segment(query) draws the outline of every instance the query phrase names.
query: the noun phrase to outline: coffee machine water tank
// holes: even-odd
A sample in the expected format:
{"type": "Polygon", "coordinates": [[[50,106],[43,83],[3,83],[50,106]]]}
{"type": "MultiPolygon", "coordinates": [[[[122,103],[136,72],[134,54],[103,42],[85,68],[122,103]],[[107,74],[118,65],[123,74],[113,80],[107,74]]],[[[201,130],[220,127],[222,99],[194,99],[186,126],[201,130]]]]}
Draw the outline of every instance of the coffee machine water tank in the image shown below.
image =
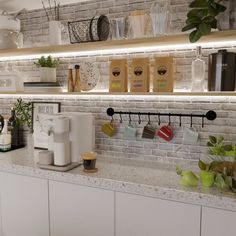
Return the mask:
{"type": "Polygon", "coordinates": [[[216,53],[210,54],[209,57],[208,79],[208,90],[211,91],[235,91],[236,87],[235,88],[236,76],[236,53],[230,52],[226,50],[220,50],[216,53]]]}

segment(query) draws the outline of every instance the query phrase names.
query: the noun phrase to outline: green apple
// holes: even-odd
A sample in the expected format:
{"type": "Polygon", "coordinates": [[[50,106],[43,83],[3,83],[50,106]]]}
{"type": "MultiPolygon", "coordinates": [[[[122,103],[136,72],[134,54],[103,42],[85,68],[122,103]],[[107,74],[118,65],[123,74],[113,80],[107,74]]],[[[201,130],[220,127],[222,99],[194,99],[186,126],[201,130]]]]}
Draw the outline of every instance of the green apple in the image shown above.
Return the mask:
{"type": "Polygon", "coordinates": [[[214,183],[215,177],[215,172],[211,171],[207,171],[201,170],[200,174],[200,178],[201,182],[204,187],[212,187],[214,183]]]}
{"type": "Polygon", "coordinates": [[[184,170],[181,176],[180,183],[180,184],[187,187],[196,187],[198,184],[198,178],[192,171],[188,170],[185,171],[184,170]]]}

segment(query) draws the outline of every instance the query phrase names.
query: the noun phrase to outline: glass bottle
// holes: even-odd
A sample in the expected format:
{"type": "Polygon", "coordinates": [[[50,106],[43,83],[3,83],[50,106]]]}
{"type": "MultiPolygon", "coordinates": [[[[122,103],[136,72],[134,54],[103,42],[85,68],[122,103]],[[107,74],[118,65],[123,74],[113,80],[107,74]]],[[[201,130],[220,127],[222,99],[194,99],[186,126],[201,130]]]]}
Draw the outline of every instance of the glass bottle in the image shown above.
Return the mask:
{"type": "Polygon", "coordinates": [[[205,82],[205,71],[206,67],[205,62],[206,61],[202,60],[202,51],[200,46],[198,46],[196,50],[197,52],[196,58],[192,63],[192,87],[191,91],[194,92],[204,92],[205,82]]]}
{"type": "Polygon", "coordinates": [[[4,125],[4,119],[2,115],[0,115],[0,134],[2,132],[4,125]]]}

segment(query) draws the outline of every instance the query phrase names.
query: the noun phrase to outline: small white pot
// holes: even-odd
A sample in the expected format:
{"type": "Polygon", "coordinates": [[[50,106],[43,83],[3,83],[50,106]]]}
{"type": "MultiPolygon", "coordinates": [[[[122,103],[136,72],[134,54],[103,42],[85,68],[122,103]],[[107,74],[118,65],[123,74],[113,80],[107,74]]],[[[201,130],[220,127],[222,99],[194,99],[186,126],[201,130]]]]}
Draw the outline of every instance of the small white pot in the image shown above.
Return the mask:
{"type": "Polygon", "coordinates": [[[55,82],[57,81],[56,76],[56,68],[42,67],[40,67],[40,81],[43,82],[55,82]]]}

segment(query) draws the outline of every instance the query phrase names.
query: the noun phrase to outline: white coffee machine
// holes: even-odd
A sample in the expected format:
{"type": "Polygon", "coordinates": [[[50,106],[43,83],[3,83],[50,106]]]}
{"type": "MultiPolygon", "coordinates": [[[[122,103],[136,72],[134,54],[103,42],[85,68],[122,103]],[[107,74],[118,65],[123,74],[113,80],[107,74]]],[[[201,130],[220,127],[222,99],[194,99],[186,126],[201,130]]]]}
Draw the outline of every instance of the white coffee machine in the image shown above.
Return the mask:
{"type": "Polygon", "coordinates": [[[40,128],[34,132],[35,140],[41,140],[42,142],[42,137],[47,137],[47,141],[40,145],[44,148],[54,152],[54,165],[59,166],[65,166],[73,162],[79,162],[81,159],[81,154],[87,152],[94,151],[95,145],[95,132],[94,119],[91,113],[84,113],[72,112],[70,113],[59,113],[54,115],[44,114],[40,114],[38,118],[39,120],[40,128]]]}

